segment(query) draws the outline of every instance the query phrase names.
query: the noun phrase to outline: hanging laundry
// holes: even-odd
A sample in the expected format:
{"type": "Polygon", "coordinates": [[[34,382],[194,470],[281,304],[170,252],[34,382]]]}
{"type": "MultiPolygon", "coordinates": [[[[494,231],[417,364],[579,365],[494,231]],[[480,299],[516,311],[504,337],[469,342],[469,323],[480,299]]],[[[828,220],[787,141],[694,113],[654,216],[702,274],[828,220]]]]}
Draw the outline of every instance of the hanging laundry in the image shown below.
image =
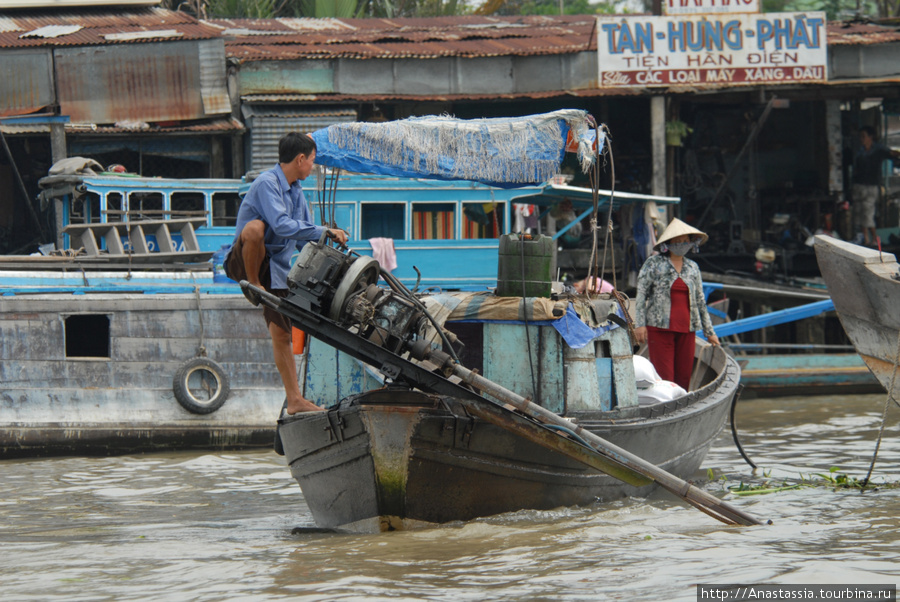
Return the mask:
{"type": "Polygon", "coordinates": [[[368,239],[372,248],[373,256],[383,269],[387,271],[392,271],[397,268],[396,254],[392,238],[387,238],[380,237],[368,239]]]}

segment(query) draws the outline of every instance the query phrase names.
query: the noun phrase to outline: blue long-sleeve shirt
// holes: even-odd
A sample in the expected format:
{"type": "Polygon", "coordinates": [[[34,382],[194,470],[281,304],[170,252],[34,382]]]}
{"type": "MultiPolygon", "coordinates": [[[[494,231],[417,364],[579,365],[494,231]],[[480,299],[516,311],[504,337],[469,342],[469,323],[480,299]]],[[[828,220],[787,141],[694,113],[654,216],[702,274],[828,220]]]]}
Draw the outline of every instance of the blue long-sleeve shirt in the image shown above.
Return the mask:
{"type": "Polygon", "coordinates": [[[237,218],[235,238],[232,245],[236,242],[246,224],[253,220],[259,219],[266,224],[265,237],[265,246],[270,258],[271,289],[287,289],[286,278],[290,268],[290,260],[295,250],[310,241],[317,241],[327,228],[315,225],[299,180],[289,185],[279,164],[256,178],[241,203],[237,218]]]}

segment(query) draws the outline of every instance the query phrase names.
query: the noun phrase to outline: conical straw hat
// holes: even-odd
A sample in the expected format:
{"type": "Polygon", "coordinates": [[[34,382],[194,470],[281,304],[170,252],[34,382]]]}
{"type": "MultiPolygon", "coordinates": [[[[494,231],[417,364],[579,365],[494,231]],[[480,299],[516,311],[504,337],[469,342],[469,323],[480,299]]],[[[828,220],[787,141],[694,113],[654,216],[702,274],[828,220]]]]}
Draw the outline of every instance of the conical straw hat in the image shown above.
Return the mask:
{"type": "Polygon", "coordinates": [[[661,244],[679,236],[684,235],[689,235],[692,241],[698,242],[701,245],[708,241],[708,235],[677,218],[673,218],[658,239],[654,249],[658,250],[661,244]]]}

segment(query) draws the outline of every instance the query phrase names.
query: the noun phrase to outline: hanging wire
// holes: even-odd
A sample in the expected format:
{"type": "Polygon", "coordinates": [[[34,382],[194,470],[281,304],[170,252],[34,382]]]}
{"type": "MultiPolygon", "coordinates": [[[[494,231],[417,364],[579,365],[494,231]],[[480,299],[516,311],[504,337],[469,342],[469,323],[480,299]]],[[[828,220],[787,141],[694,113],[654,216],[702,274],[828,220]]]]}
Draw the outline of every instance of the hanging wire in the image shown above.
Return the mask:
{"type": "Polygon", "coordinates": [[[331,172],[330,192],[329,199],[329,227],[333,228],[337,228],[336,219],[336,197],[338,181],[340,176],[341,170],[340,168],[333,168],[331,172]]]}
{"type": "Polygon", "coordinates": [[[324,167],[320,165],[316,165],[316,195],[321,225],[326,226],[325,201],[325,184],[326,176],[324,167]]]}
{"type": "Polygon", "coordinates": [[[592,245],[588,283],[585,289],[589,300],[595,286],[599,288],[599,284],[606,278],[607,254],[613,267],[612,272],[613,296],[625,317],[628,330],[633,340],[634,323],[627,309],[627,296],[619,290],[615,267],[616,263],[612,213],[614,205],[615,191],[615,168],[614,157],[610,140],[611,136],[606,124],[595,124],[595,138],[598,142],[598,150],[589,175],[592,190],[593,212],[591,216],[592,245]],[[611,178],[609,205],[606,216],[602,262],[602,270],[600,266],[598,249],[599,213],[599,193],[601,170],[600,159],[602,155],[608,155],[609,159],[611,178]],[[602,132],[606,141],[602,154],[599,148],[600,132],[602,132]]]}

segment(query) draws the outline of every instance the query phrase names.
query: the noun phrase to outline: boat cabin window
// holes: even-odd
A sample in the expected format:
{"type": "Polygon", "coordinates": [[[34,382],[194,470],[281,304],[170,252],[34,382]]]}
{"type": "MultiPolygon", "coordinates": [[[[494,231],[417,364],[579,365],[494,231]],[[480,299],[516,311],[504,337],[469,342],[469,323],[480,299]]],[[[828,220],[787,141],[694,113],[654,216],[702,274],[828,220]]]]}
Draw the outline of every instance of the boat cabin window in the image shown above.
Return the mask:
{"type": "Polygon", "coordinates": [[[74,224],[97,223],[101,222],[100,196],[94,192],[87,192],[75,198],[74,197],[69,210],[69,223],[74,224]]]}
{"type": "Polygon", "coordinates": [[[183,192],[173,192],[170,197],[171,209],[171,215],[172,219],[185,218],[205,217],[207,213],[205,206],[205,196],[203,192],[189,191],[183,192]]]}
{"type": "Polygon", "coordinates": [[[454,239],[455,213],[455,203],[412,203],[412,238],[418,240],[454,239]]]}
{"type": "Polygon", "coordinates": [[[66,358],[110,358],[110,317],[106,314],[83,315],[67,315],[64,322],[65,327],[64,331],[66,358]]]}
{"type": "Polygon", "coordinates": [[[128,211],[129,221],[137,220],[160,219],[164,218],[163,209],[163,194],[159,192],[134,192],[129,195],[128,204],[128,211]]]}
{"type": "Polygon", "coordinates": [[[219,192],[212,195],[213,226],[236,226],[238,210],[241,202],[241,198],[239,194],[230,192],[219,192]]]}
{"type": "Polygon", "coordinates": [[[405,203],[361,203],[361,239],[367,239],[381,237],[396,239],[405,239],[405,203]]]}
{"type": "Polygon", "coordinates": [[[111,192],[106,195],[106,221],[110,222],[123,221],[124,217],[123,195],[118,192],[111,192]]]}
{"type": "Polygon", "coordinates": [[[462,239],[482,239],[499,238],[504,232],[504,225],[503,221],[505,209],[504,203],[463,203],[463,210],[462,239]]]}

